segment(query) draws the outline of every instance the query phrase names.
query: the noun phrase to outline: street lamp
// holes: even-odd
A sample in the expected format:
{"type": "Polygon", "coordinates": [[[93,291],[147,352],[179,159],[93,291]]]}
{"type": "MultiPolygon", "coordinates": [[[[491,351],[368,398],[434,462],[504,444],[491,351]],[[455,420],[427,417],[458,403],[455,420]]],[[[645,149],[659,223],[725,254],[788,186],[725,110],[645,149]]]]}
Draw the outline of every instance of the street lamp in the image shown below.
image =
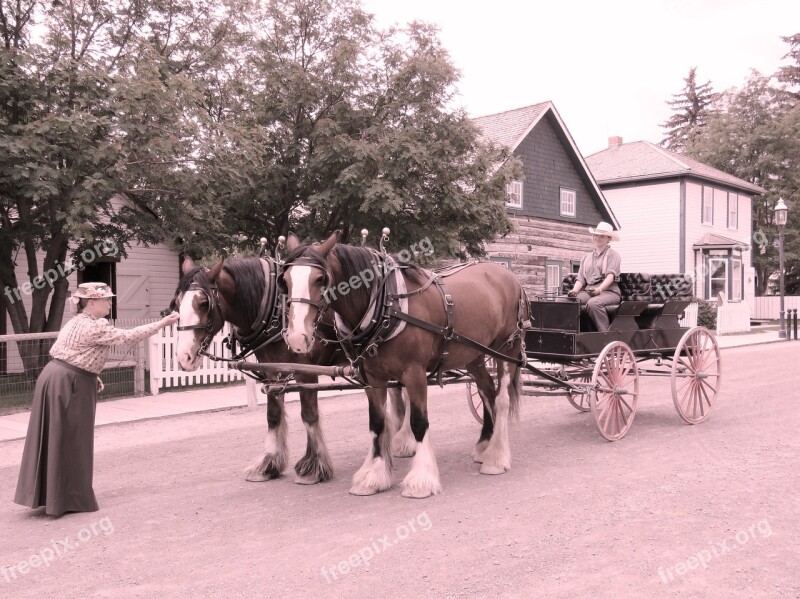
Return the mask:
{"type": "Polygon", "coordinates": [[[787,220],[788,212],[788,208],[783,199],[780,197],[774,209],[775,218],[775,222],[779,230],[779,246],[780,294],[780,322],[779,339],[787,339],[787,333],[785,325],[784,294],[784,230],[787,220]]]}

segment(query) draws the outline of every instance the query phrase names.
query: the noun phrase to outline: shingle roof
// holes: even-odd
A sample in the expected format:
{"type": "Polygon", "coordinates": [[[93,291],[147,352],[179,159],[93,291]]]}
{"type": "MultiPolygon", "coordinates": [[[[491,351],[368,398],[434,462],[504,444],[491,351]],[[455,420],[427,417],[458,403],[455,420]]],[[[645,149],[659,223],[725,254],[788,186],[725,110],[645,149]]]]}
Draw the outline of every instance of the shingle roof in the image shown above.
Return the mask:
{"type": "Polygon", "coordinates": [[[659,179],[677,176],[692,175],[700,179],[725,184],[736,189],[758,194],[767,192],[763,188],[688,157],[665,149],[645,141],[640,141],[624,144],[606,149],[587,157],[586,162],[598,182],[604,184],[659,179]]]}
{"type": "Polygon", "coordinates": [[[472,119],[475,124],[481,129],[483,138],[513,150],[534,123],[547,108],[551,106],[551,102],[542,103],[472,119]]]}

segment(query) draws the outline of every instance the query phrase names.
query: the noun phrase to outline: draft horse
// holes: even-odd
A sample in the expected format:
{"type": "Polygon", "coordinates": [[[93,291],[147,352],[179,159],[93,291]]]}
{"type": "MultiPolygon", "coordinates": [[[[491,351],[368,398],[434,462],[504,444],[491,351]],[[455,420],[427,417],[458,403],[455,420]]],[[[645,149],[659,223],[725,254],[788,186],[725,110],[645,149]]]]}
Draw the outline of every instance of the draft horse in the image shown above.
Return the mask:
{"type": "MultiPolygon", "coordinates": [[[[307,355],[301,356],[289,351],[282,339],[283,322],[282,303],[276,284],[279,268],[274,260],[252,257],[219,262],[210,268],[197,267],[189,258],[182,265],[183,276],[176,291],[173,305],[180,314],[176,352],[180,368],[192,372],[199,367],[210,342],[226,321],[234,326],[234,335],[246,351],[252,348],[259,362],[286,362],[328,364],[334,359],[336,345],[316,343],[309,347],[307,355]]],[[[283,393],[277,389],[268,391],[267,412],[268,429],[263,454],[255,459],[245,471],[247,481],[268,481],[281,475],[288,462],[287,427],[283,393]]],[[[316,390],[302,390],[300,394],[302,419],[307,433],[307,446],[305,454],[295,465],[295,483],[314,484],[332,478],[333,470],[321,427],[316,390]]],[[[317,376],[297,374],[296,379],[302,383],[316,383],[317,376]]]]}
{"type": "Polygon", "coordinates": [[[472,455],[484,474],[501,474],[510,469],[511,459],[508,436],[508,418],[517,414],[521,389],[519,365],[523,363],[523,322],[528,319],[528,305],[516,275],[494,263],[470,263],[445,272],[431,273],[415,265],[398,263],[370,248],[338,244],[338,230],[322,243],[302,246],[296,236],[289,234],[283,277],[289,308],[285,335],[288,346],[300,356],[313,351],[318,323],[331,307],[336,315],[336,334],[345,347],[349,346],[348,358],[361,372],[366,384],[375,390],[369,398],[369,427],[373,437],[365,462],[354,475],[350,493],[367,496],[392,487],[391,428],[386,407],[386,383],[397,379],[405,388],[411,403],[407,411],[416,453],[410,471],[403,481],[403,496],[421,498],[441,492],[440,477],[431,442],[427,406],[428,374],[465,368],[475,380],[484,404],[484,425],[472,455]],[[496,387],[484,364],[485,348],[499,352],[509,360],[497,360],[498,379],[496,387]]]}

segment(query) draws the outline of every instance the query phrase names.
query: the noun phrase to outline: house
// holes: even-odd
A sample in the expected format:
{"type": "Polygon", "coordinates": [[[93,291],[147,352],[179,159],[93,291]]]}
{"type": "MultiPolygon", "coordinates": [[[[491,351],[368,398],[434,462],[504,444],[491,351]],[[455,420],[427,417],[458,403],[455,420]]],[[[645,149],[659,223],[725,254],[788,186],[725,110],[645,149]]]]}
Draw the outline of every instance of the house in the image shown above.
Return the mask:
{"type": "MultiPolygon", "coordinates": [[[[127,257],[122,257],[111,244],[96,244],[79,255],[74,263],[79,268],[66,275],[71,293],[79,283],[89,281],[106,281],[115,293],[110,317],[123,321],[158,318],[160,312],[169,306],[179,281],[180,273],[179,253],[167,245],[157,244],[147,246],[134,242],[126,248],[127,257]]],[[[22,365],[16,343],[0,343],[0,374],[21,371],[22,365]]],[[[16,290],[7,290],[7,295],[13,301],[21,301],[30,316],[31,302],[30,287],[23,284],[16,290]]],[[[21,250],[17,255],[15,271],[19,282],[28,281],[26,254],[21,250]]],[[[15,334],[4,304],[0,301],[0,334],[15,334]]],[[[71,307],[66,307],[64,314],[64,323],[73,315],[71,307]]],[[[49,274],[54,277],[62,277],[67,269],[63,268],[49,274]]],[[[36,255],[40,268],[44,253],[40,250],[36,255]]],[[[123,322],[121,326],[133,326],[123,322]]]]}
{"type": "Polygon", "coordinates": [[[509,183],[507,209],[515,230],[511,233],[486,245],[489,260],[503,263],[518,275],[523,285],[532,296],[556,292],[564,275],[577,271],[581,259],[593,246],[588,229],[603,221],[609,222],[618,230],[619,224],[559,114],[551,101],[473,119],[484,139],[506,147],[522,162],[523,179],[509,183]]]}
{"type": "Polygon", "coordinates": [[[622,240],[614,245],[622,256],[624,270],[657,273],[687,273],[693,275],[696,296],[705,299],[723,298],[731,301],[752,300],[755,292],[755,273],[751,261],[753,236],[751,210],[753,197],[766,193],[764,189],[702,163],[645,141],[623,143],[622,137],[610,137],[608,148],[587,157],[586,161],[620,223],[622,240]]]}

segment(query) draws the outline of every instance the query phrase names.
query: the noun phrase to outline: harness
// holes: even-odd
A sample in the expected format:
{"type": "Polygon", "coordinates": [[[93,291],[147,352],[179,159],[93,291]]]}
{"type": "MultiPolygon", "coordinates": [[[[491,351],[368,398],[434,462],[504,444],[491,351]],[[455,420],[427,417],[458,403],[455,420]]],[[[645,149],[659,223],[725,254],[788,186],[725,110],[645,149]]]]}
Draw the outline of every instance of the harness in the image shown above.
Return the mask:
{"type": "MultiPolygon", "coordinates": [[[[473,262],[462,264],[432,272],[425,283],[419,288],[410,292],[401,291],[393,285],[396,275],[402,276],[402,269],[409,267],[397,263],[383,252],[372,250],[376,274],[382,275],[373,285],[368,309],[362,321],[352,330],[343,328],[341,321],[337,318],[335,330],[337,339],[353,369],[357,371],[361,380],[366,381],[363,365],[366,356],[375,356],[380,345],[400,333],[404,322],[443,336],[444,340],[443,351],[432,373],[442,387],[443,366],[448,356],[447,346],[452,341],[468,346],[482,353],[520,366],[525,363],[524,351],[521,358],[506,355],[497,350],[510,346],[522,337],[527,306],[527,300],[523,289],[519,300],[517,328],[496,350],[454,331],[454,299],[447,289],[443,279],[479,263],[473,262]],[[431,285],[435,285],[442,299],[445,312],[446,325],[441,326],[420,319],[401,309],[401,302],[426,291],[431,285]]],[[[326,284],[333,280],[326,260],[312,251],[285,265],[285,267],[301,264],[317,268],[325,272],[326,284]]],[[[304,298],[291,298],[287,300],[311,304],[318,308],[319,312],[313,328],[316,337],[318,321],[330,305],[324,293],[321,301],[314,301],[304,298]]]]}
{"type": "Polygon", "coordinates": [[[270,258],[261,258],[260,261],[265,279],[265,291],[257,315],[249,329],[249,333],[243,334],[236,330],[222,342],[231,349],[232,357],[226,358],[212,354],[207,351],[213,337],[213,327],[218,311],[220,319],[225,320],[221,310],[218,287],[215,283],[208,284],[209,294],[200,283],[194,281],[188,286],[187,291],[201,291],[207,295],[209,302],[208,316],[206,324],[178,326],[177,331],[198,330],[205,330],[205,335],[200,344],[198,355],[206,356],[215,361],[239,361],[281,338],[284,326],[283,319],[285,314],[282,297],[278,292],[276,283],[279,265],[276,261],[270,258]],[[236,344],[241,345],[241,351],[236,353],[236,344]]]}

